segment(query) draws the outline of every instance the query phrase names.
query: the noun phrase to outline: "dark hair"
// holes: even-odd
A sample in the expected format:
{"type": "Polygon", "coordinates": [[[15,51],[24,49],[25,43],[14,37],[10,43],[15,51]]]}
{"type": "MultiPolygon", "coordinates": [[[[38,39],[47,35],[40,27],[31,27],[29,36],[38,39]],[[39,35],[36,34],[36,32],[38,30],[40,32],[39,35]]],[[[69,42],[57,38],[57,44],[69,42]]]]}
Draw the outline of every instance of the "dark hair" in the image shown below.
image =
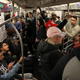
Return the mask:
{"type": "Polygon", "coordinates": [[[58,15],[57,18],[60,18],[58,15]]]}
{"type": "Polygon", "coordinates": [[[25,22],[31,24],[31,22],[32,21],[28,20],[25,22]]]}
{"type": "Polygon", "coordinates": [[[1,47],[2,49],[3,43],[3,42],[0,42],[0,52],[2,52],[1,47]]]}
{"type": "Polygon", "coordinates": [[[32,12],[28,12],[31,14],[32,16],[32,12]]]}
{"type": "Polygon", "coordinates": [[[1,48],[0,50],[0,54],[2,52],[1,48]]]}
{"type": "Polygon", "coordinates": [[[44,15],[46,12],[47,11],[43,11],[44,15]]]}
{"type": "Polygon", "coordinates": [[[46,24],[49,20],[50,22],[50,18],[46,18],[45,20],[46,24]]]}
{"type": "Polygon", "coordinates": [[[40,23],[40,25],[44,25],[44,23],[43,19],[39,18],[41,19],[38,19],[40,23]]]}
{"type": "Polygon", "coordinates": [[[33,13],[37,12],[35,11],[37,10],[33,10],[33,13]]]}
{"type": "Polygon", "coordinates": [[[3,42],[0,42],[0,50],[2,48],[3,44],[3,42]]]}
{"type": "Polygon", "coordinates": [[[9,29],[7,30],[7,34],[10,38],[11,35],[12,37],[15,32],[15,30],[13,29],[9,29]]]}
{"type": "Polygon", "coordinates": [[[74,17],[77,21],[77,17],[76,16],[72,16],[73,19],[74,17]]]}
{"type": "Polygon", "coordinates": [[[5,43],[9,45],[9,50],[12,52],[10,53],[14,53],[14,46],[12,45],[14,45],[9,38],[7,38],[3,40],[3,43],[5,43]]]}
{"type": "Polygon", "coordinates": [[[3,42],[0,42],[0,52],[2,52],[1,48],[3,47],[3,42]]]}
{"type": "Polygon", "coordinates": [[[8,20],[10,18],[10,14],[8,14],[5,16],[5,20],[8,20]]]}

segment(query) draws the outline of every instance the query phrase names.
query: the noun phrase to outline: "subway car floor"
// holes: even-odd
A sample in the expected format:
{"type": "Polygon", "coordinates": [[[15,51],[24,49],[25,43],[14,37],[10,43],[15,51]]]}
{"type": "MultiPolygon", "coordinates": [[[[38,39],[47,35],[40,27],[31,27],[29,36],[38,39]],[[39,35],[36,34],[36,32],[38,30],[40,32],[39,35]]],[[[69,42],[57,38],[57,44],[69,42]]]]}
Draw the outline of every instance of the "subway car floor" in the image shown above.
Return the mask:
{"type": "MultiPolygon", "coordinates": [[[[39,65],[38,57],[37,56],[37,52],[35,50],[34,53],[35,55],[29,58],[31,59],[28,61],[24,61],[24,73],[32,73],[34,78],[38,79],[36,80],[41,80],[41,67],[39,65]],[[26,65],[25,66],[25,64],[26,64],[26,65]]],[[[22,68],[20,68],[20,71],[19,69],[18,74],[21,74],[22,72],[22,68]]]]}

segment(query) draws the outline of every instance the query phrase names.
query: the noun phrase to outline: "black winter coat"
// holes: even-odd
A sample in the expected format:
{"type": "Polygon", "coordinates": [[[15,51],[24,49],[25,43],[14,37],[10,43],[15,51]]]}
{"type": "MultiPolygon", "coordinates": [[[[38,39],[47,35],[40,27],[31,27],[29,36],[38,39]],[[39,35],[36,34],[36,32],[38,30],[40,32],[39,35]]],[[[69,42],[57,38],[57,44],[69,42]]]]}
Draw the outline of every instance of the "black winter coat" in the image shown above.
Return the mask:
{"type": "Polygon", "coordinates": [[[39,30],[38,31],[37,37],[39,40],[46,39],[47,38],[46,33],[46,27],[44,26],[40,26],[39,30]]]}
{"type": "Polygon", "coordinates": [[[8,54],[8,52],[4,52],[6,53],[3,53],[4,59],[7,64],[9,64],[11,62],[16,61],[13,57],[12,55],[8,54]]]}
{"type": "Polygon", "coordinates": [[[26,43],[33,43],[34,41],[34,37],[33,30],[33,26],[30,24],[26,26],[28,27],[24,29],[23,32],[26,32],[26,43]]]}
{"type": "Polygon", "coordinates": [[[58,49],[59,48],[55,45],[50,44],[47,42],[43,40],[41,40],[39,44],[37,50],[39,54],[40,52],[41,56],[41,61],[42,67],[42,71],[41,75],[42,73],[41,77],[42,79],[40,80],[49,80],[49,77],[48,76],[54,67],[57,62],[63,55],[58,49]]]}

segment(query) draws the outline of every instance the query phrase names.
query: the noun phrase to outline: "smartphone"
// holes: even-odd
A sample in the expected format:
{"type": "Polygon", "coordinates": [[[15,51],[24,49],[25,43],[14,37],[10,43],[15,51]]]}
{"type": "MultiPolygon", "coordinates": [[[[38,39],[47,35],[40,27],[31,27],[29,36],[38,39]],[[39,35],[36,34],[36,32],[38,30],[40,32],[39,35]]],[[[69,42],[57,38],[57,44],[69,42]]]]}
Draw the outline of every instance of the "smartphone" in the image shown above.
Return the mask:
{"type": "Polygon", "coordinates": [[[12,60],[11,63],[13,63],[12,60]]]}
{"type": "Polygon", "coordinates": [[[15,35],[13,38],[14,39],[16,39],[15,35]]]}

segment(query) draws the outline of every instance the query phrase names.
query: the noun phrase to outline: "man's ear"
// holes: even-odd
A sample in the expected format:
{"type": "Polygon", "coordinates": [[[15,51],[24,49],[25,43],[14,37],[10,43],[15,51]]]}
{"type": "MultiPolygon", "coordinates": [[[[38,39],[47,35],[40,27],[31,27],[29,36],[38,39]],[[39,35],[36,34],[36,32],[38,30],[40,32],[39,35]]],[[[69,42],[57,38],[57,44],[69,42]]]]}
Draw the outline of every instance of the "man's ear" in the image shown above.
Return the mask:
{"type": "Polygon", "coordinates": [[[3,50],[3,48],[0,49],[3,50]]]}

